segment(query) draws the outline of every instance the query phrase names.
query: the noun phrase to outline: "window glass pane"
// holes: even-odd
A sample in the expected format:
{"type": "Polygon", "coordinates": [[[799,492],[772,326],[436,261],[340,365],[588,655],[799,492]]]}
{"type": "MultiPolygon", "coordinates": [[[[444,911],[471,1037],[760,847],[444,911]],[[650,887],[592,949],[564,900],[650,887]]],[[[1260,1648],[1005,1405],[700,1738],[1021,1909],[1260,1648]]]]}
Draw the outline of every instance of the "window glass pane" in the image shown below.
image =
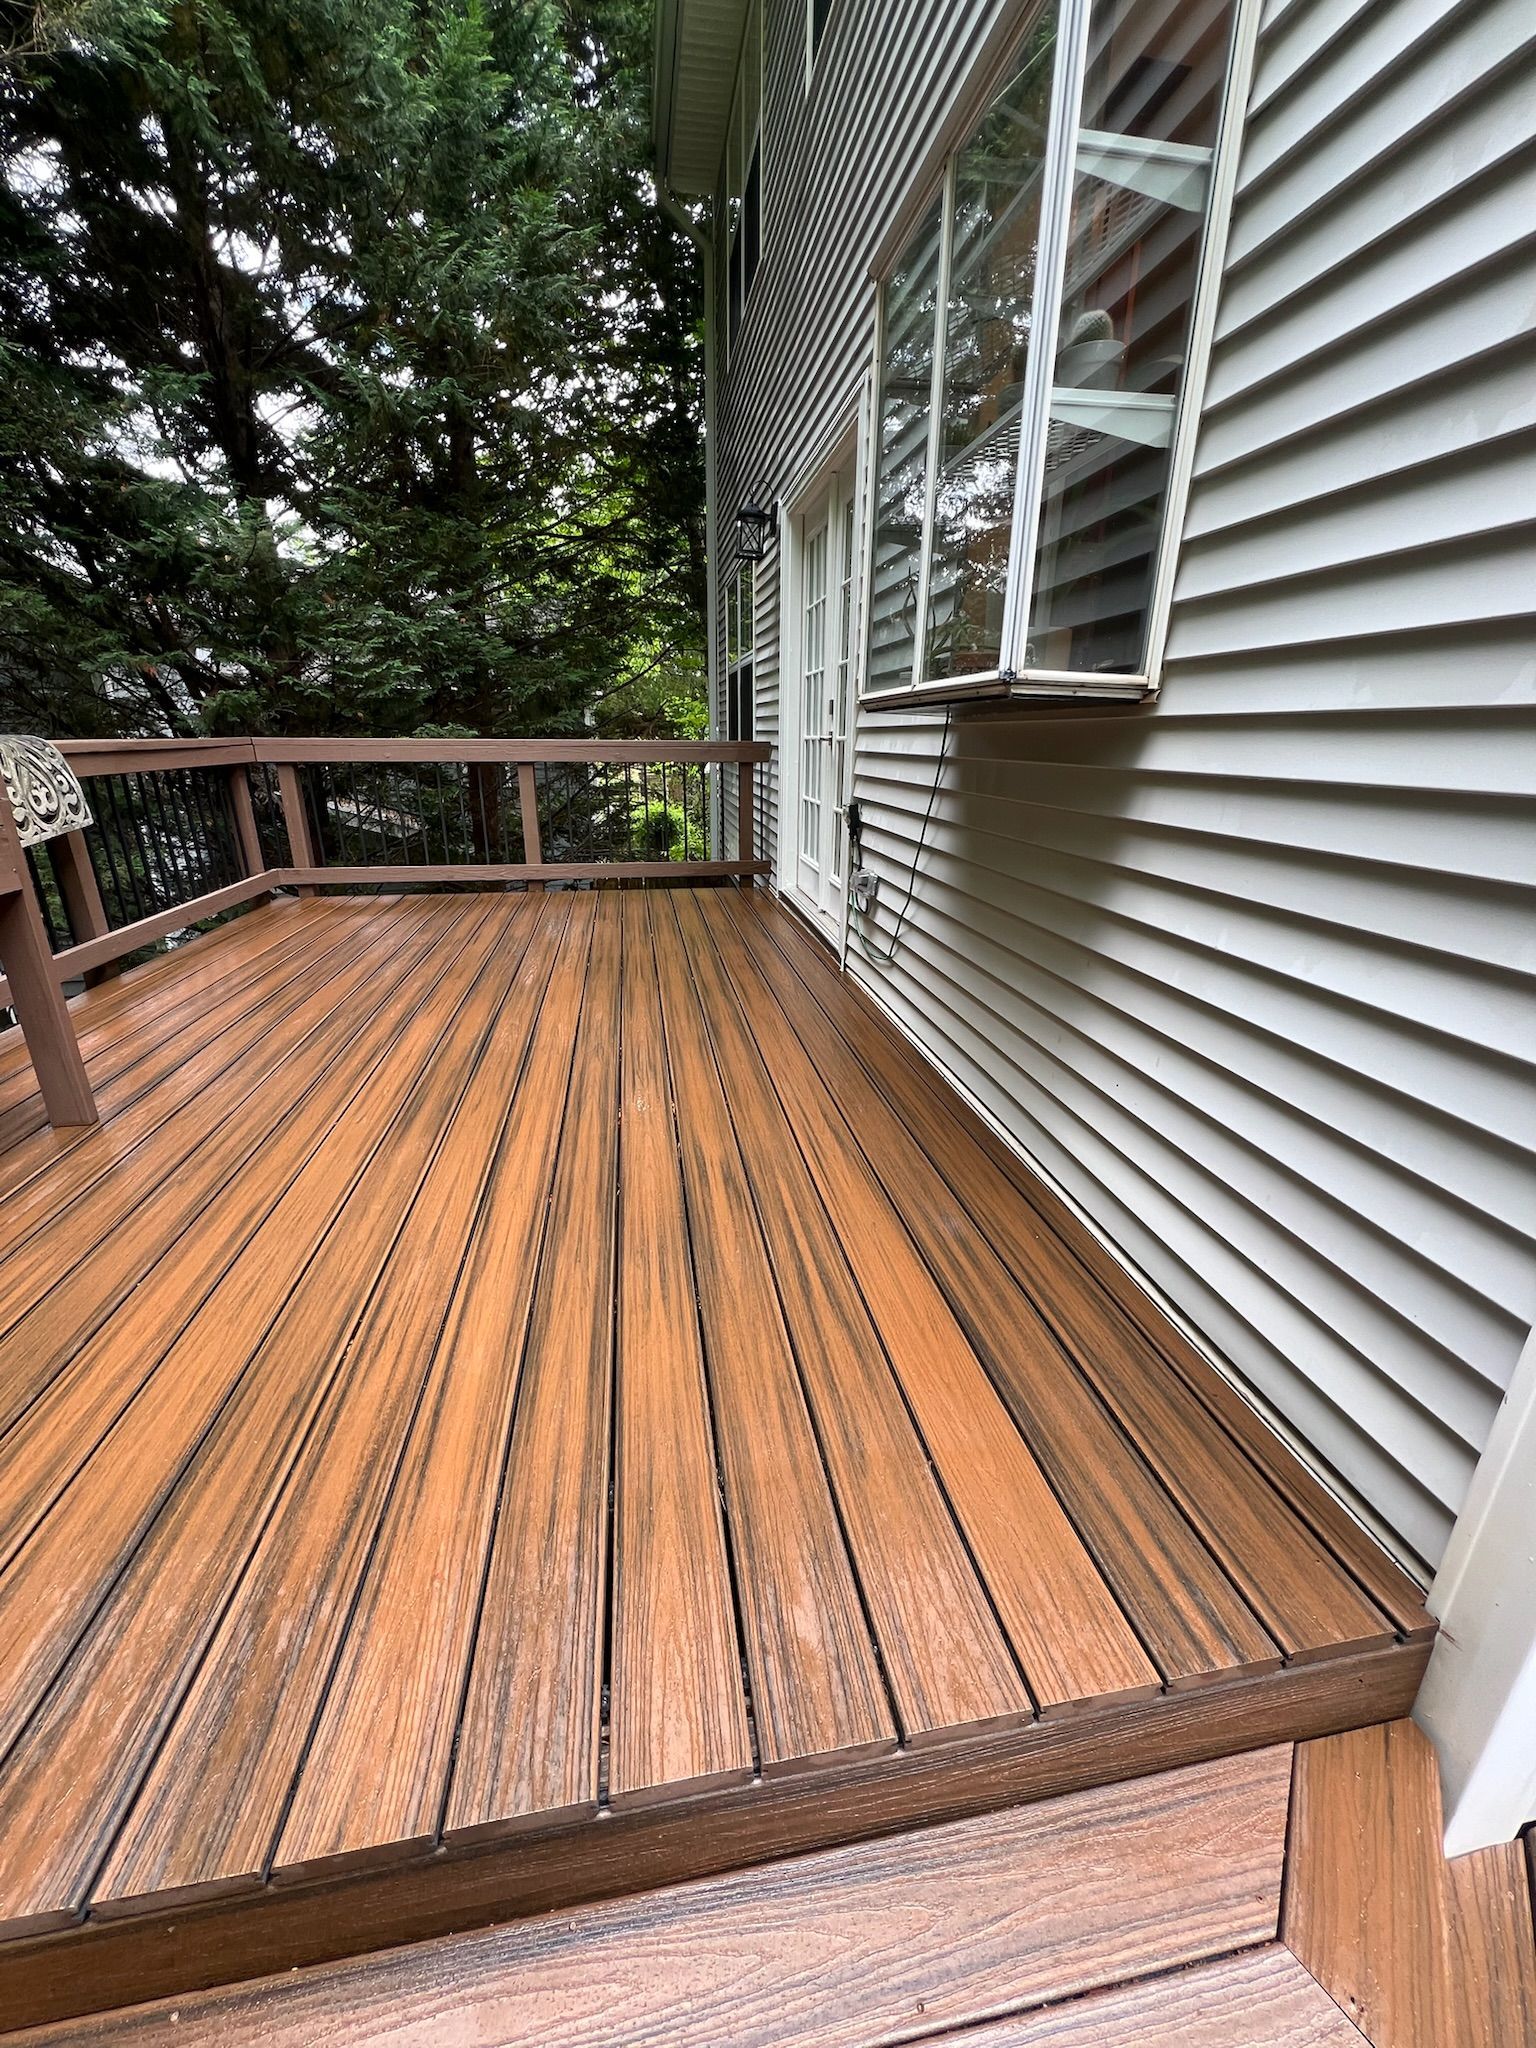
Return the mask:
{"type": "Polygon", "coordinates": [[[749,562],[738,567],[734,581],[735,609],[735,643],[729,658],[738,662],[748,658],[752,652],[754,627],[753,614],[754,568],[749,562]]]}
{"type": "Polygon", "coordinates": [[[754,569],[751,563],[739,563],[726,589],[726,736],[730,739],[750,739],[752,735],[752,680],[755,629],[754,610],[754,569]]]}
{"type": "Polygon", "coordinates": [[[1170,11],[1161,0],[1101,0],[1092,17],[1087,81],[1076,151],[1026,656],[1029,666],[1099,673],[1140,671],[1146,625],[1227,58],[1230,24],[1229,0],[1195,0],[1170,11]]]}
{"type": "Polygon", "coordinates": [[[815,865],[820,860],[823,744],[827,736],[826,715],[828,577],[829,528],[825,523],[806,540],[803,569],[801,747],[800,780],[800,850],[802,858],[815,865]]]}
{"type": "Polygon", "coordinates": [[[886,285],[876,474],[873,498],[873,533],[867,688],[877,690],[905,686],[913,680],[920,558],[926,499],[927,456],[942,210],[936,202],[906,247],[886,285]]]}
{"type": "MultiPolygon", "coordinates": [[[[832,712],[830,801],[839,805],[845,787],[850,687],[853,658],[853,627],[855,600],[856,513],[849,480],[845,478],[838,566],[839,574],[836,673],[832,712]]],[[[841,879],[842,857],[842,833],[833,834],[829,863],[833,880],[841,879]]]]}
{"type": "Polygon", "coordinates": [[[1042,167],[1048,130],[1056,34],[1055,7],[1036,18],[1010,80],[955,158],[955,191],[944,348],[943,411],[929,590],[925,674],[938,679],[998,668],[1023,395],[1038,247],[1042,167]]]}
{"type": "MultiPolygon", "coordinates": [[[[732,202],[739,200],[743,187],[745,167],[745,154],[742,144],[742,83],[739,69],[736,90],[727,132],[726,178],[728,196],[732,202]]],[[[734,233],[734,213],[731,226],[734,233]]]]}
{"type": "Polygon", "coordinates": [[[742,205],[741,239],[742,243],[742,294],[744,303],[754,280],[761,252],[760,146],[753,147],[742,205]]]}

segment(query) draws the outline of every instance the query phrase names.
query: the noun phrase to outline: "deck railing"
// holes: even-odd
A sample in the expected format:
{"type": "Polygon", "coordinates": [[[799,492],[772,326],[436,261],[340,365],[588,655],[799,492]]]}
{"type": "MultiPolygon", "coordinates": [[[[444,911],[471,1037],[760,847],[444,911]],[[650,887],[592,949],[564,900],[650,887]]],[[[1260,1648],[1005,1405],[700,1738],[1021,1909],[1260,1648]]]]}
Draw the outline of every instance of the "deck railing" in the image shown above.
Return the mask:
{"type": "Polygon", "coordinates": [[[447,739],[239,739],[58,742],[93,806],[94,825],[33,848],[27,865],[60,982],[87,976],[158,940],[283,887],[525,884],[567,880],[643,879],[693,882],[766,873],[754,836],[756,768],[770,755],[766,744],[737,742],[447,739]],[[727,774],[738,778],[738,844],[726,855],[720,783],[727,774]]]}

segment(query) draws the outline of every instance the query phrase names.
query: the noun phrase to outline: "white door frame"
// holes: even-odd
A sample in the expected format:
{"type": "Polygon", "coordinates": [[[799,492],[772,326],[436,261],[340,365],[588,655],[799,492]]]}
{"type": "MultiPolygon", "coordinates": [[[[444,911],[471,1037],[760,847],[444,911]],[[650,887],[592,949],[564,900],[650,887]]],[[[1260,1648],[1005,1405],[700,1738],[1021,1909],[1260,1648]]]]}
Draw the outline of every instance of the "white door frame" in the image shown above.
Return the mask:
{"type": "MultiPolygon", "coordinates": [[[[853,553],[849,691],[842,785],[824,789],[823,803],[840,814],[851,789],[855,721],[862,681],[864,574],[864,440],[861,407],[853,413],[780,503],[780,688],[779,721],[780,795],[774,879],[779,891],[810,917],[840,951],[847,917],[846,871],[834,903],[811,903],[799,888],[800,764],[804,597],[804,546],[808,521],[823,511],[835,481],[840,482],[844,496],[851,493],[856,510],[853,553]]],[[[828,603],[828,662],[835,666],[841,535],[829,527],[828,603]]]]}
{"type": "Polygon", "coordinates": [[[1442,1625],[1413,1713],[1438,1752],[1444,1792],[1446,1854],[1457,1855],[1512,1839],[1536,1814],[1536,1333],[1527,1339],[1426,1603],[1442,1625]]]}

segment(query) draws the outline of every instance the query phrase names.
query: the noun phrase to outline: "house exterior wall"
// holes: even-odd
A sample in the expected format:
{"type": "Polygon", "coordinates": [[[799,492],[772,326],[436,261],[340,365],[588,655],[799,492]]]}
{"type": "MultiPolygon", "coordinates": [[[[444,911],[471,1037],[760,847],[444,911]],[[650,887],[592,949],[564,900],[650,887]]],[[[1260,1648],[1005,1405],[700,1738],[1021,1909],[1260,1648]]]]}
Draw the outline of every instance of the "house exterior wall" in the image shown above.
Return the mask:
{"type": "MultiPolygon", "coordinates": [[[[1529,0],[1270,0],[1261,36],[1160,698],[1134,711],[1021,710],[956,718],[896,958],[882,964],[929,798],[944,721],[933,713],[863,715],[854,760],[869,863],[886,879],[866,950],[851,942],[848,966],[936,1062],[1040,1165],[1287,1429],[1377,1516],[1406,1556],[1437,1562],[1536,1312],[1535,863],[1530,798],[1536,762],[1536,374],[1536,121],[1529,0]]],[[[720,386],[719,503],[724,532],[744,498],[781,499],[855,410],[872,367],[875,296],[869,268],[1020,18],[997,0],[836,0],[815,79],[805,90],[803,0],[771,0],[767,10],[763,268],[720,386]]],[[[758,573],[757,735],[778,738],[778,550],[758,573]]]]}

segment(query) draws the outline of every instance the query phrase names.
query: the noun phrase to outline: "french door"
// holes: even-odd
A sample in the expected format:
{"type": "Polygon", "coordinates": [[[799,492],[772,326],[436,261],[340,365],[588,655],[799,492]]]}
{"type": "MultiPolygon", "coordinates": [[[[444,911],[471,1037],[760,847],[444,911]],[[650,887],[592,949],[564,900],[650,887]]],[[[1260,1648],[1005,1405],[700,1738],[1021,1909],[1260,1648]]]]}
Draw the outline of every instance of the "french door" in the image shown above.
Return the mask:
{"type": "Polygon", "coordinates": [[[857,512],[852,469],[833,477],[825,493],[804,513],[800,526],[796,679],[790,709],[797,725],[794,737],[795,799],[793,809],[794,851],[787,878],[800,904],[835,937],[839,936],[845,887],[846,843],[842,807],[845,802],[850,710],[854,685],[857,512]]]}

